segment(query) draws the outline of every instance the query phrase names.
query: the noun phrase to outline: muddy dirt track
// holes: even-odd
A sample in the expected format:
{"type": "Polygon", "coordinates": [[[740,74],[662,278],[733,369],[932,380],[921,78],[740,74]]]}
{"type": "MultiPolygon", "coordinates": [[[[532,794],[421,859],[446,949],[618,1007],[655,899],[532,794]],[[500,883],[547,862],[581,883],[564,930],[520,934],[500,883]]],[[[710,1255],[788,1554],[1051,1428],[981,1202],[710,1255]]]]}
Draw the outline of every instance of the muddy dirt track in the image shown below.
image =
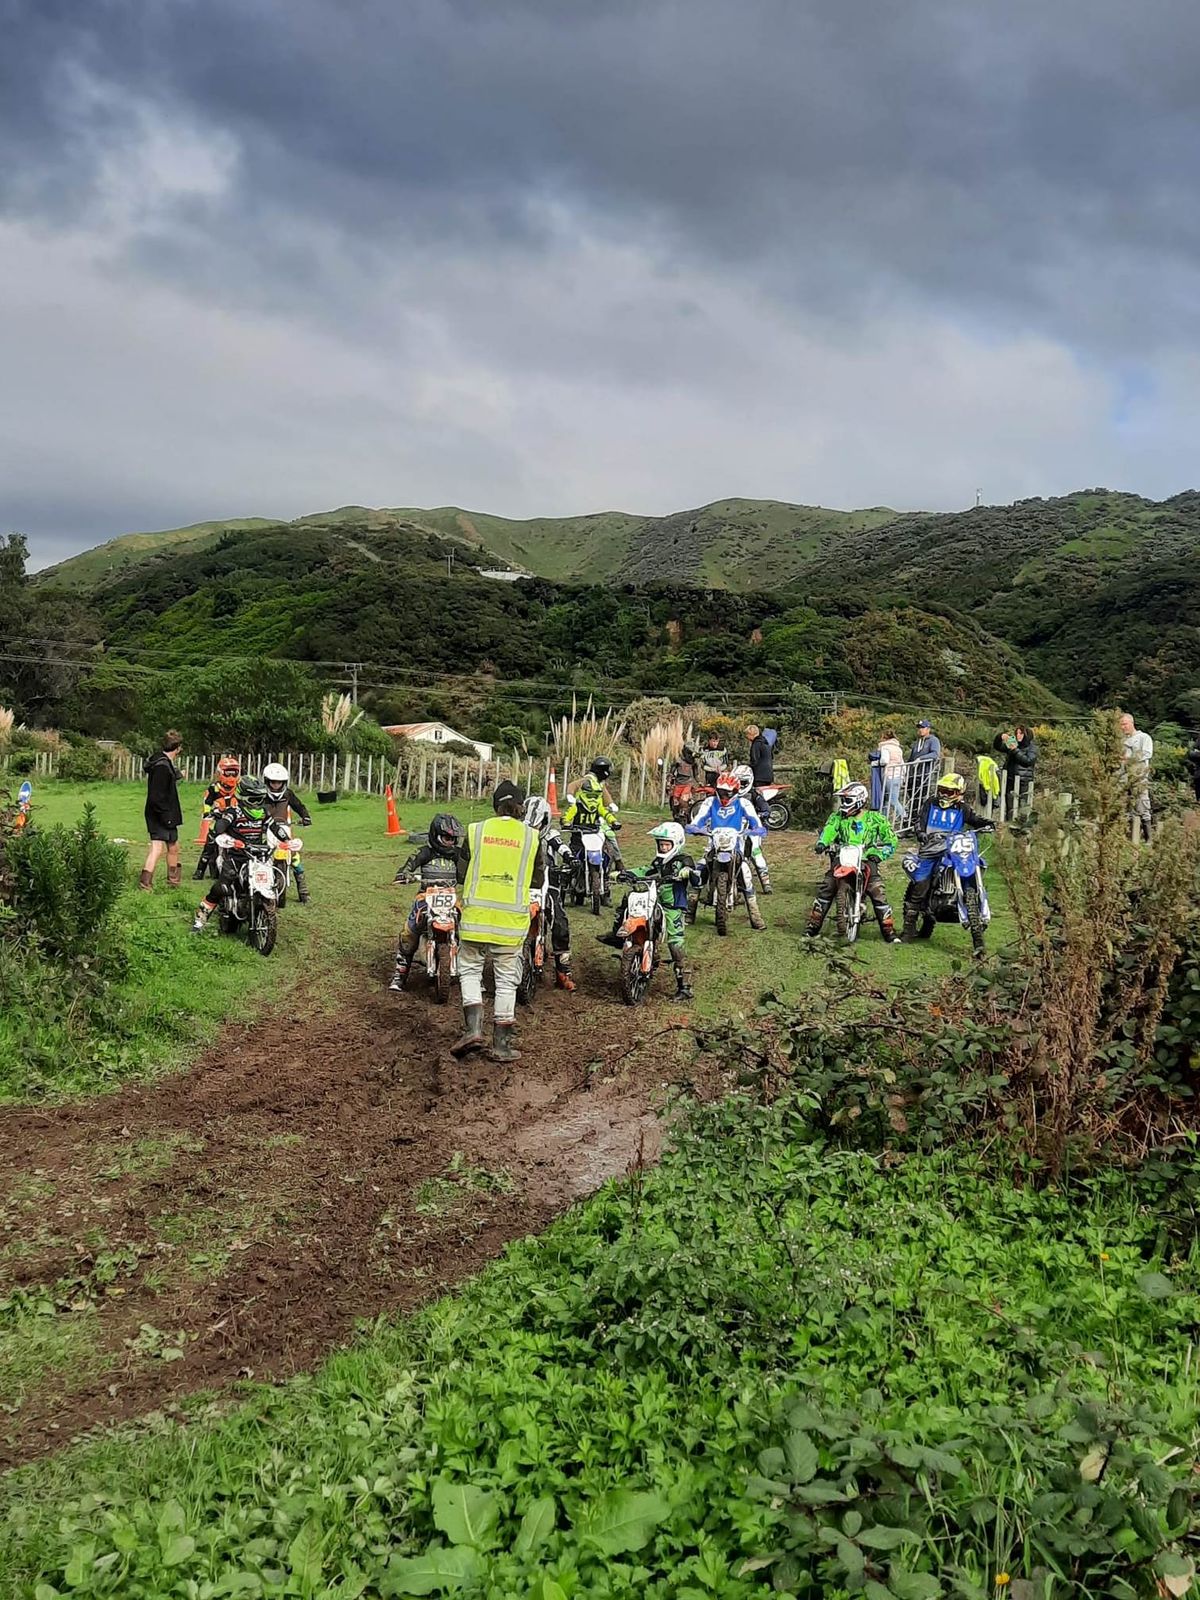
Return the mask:
{"type": "Polygon", "coordinates": [[[227,1029],[218,1044],[184,1074],[85,1104],[0,1112],[0,1301],[15,1288],[52,1290],[56,1325],[82,1330],[78,1358],[53,1367],[0,1414],[0,1468],[57,1448],[92,1427],[167,1409],[192,1391],[226,1388],[240,1378],[278,1378],[312,1366],[352,1333],[356,1319],[414,1307],[471,1272],[609,1178],[655,1156],[660,1132],[655,1113],[685,1038],[664,975],[655,983],[660,999],[635,1013],[612,1000],[544,991],[520,1019],[523,1062],[503,1069],[479,1057],[457,1064],[446,1048],[460,1030],[459,1006],[435,1007],[419,975],[404,998],[390,997],[376,980],[326,1014],[287,1014],[227,1029]]]}

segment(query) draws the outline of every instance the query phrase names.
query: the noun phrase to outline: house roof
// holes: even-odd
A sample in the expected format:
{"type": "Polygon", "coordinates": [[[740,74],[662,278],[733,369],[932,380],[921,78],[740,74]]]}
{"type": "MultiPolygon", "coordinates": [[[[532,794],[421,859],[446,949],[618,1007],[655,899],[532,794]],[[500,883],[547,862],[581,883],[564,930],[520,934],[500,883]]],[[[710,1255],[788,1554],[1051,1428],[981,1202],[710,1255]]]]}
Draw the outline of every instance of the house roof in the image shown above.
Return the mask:
{"type": "Polygon", "coordinates": [[[389,725],[384,727],[383,731],[393,736],[406,737],[414,737],[438,727],[448,728],[448,724],[434,721],[426,721],[409,724],[389,725]]]}

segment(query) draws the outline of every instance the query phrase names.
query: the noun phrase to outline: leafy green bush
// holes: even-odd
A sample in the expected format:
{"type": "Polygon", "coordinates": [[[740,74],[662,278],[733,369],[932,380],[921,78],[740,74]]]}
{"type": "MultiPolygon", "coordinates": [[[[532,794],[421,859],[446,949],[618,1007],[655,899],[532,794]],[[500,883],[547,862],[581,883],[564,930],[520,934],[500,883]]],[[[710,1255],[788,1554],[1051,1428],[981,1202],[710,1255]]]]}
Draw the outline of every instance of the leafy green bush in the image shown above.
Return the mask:
{"type": "Polygon", "coordinates": [[[100,782],[108,776],[109,760],[105,752],[94,742],[76,737],[69,740],[56,762],[55,777],[61,781],[75,783],[100,782]]]}
{"type": "Polygon", "coordinates": [[[113,957],[113,946],[108,937],[116,903],[124,885],[126,862],[124,850],[104,837],[97,826],[94,806],[87,804],[80,822],[71,828],[57,826],[49,830],[27,829],[7,843],[13,877],[12,906],[20,932],[48,957],[86,968],[104,956],[113,957]]]}
{"type": "Polygon", "coordinates": [[[6,770],[7,774],[17,777],[26,777],[36,771],[37,754],[35,750],[27,748],[14,748],[8,759],[6,770]]]}

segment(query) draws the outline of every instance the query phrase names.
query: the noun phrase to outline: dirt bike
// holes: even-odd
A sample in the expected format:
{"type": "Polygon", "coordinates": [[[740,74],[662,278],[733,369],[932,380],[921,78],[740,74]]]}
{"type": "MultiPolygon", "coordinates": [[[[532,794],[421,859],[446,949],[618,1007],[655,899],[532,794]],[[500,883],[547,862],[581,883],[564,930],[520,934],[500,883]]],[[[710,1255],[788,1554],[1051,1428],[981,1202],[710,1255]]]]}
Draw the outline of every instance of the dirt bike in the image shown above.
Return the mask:
{"type": "MultiPolygon", "coordinates": [[[[424,902],[422,945],[418,948],[413,965],[423,958],[426,973],[438,1004],[446,1004],[450,998],[452,982],[458,975],[459,928],[461,916],[455,870],[449,863],[433,860],[422,869],[418,899],[424,902]]],[[[405,877],[396,881],[411,882],[413,878],[405,877]]]]}
{"type": "Polygon", "coordinates": [[[243,931],[253,947],[265,958],[274,950],[277,936],[277,880],[274,853],[282,837],[272,830],[261,844],[247,844],[240,841],[231,842],[226,848],[237,849],[239,854],[237,869],[219,911],[218,925],[222,933],[231,934],[243,931]]]}
{"type": "Polygon", "coordinates": [[[787,784],[771,783],[758,786],[755,791],[762,799],[766,807],[766,813],[763,819],[768,830],[776,831],[786,829],[790,824],[792,815],[789,802],[782,797],[789,787],[787,784]]]}
{"type": "Polygon", "coordinates": [[[866,858],[863,847],[859,845],[842,845],[830,850],[829,854],[834,857],[835,903],[838,935],[852,944],[857,938],[866,904],[866,893],[873,869],[873,863],[866,858]]]}
{"type": "Polygon", "coordinates": [[[965,830],[954,834],[930,833],[916,852],[907,853],[902,860],[903,869],[912,881],[918,883],[933,879],[933,885],[918,933],[920,938],[931,938],[938,922],[957,922],[970,933],[974,952],[978,957],[984,953],[986,928],[990,925],[991,915],[984,879],[985,863],[976,831],[965,830]]]}
{"type": "Polygon", "coordinates": [[[694,819],[703,803],[715,792],[694,780],[686,780],[672,786],[668,792],[668,799],[672,820],[685,827],[694,819]]]}
{"type": "Polygon", "coordinates": [[[302,850],[302,841],[298,838],[294,837],[286,841],[280,843],[274,854],[274,866],[277,892],[276,903],[281,910],[286,904],[286,899],[294,877],[293,860],[302,850]]]}
{"type": "Polygon", "coordinates": [[[530,892],[530,924],[522,951],[521,973],[517,988],[517,999],[526,1006],[532,1002],[546,970],[552,963],[550,944],[551,938],[551,918],[549,914],[548,891],[535,886],[530,892]]]}
{"type": "Polygon", "coordinates": [[[612,865],[608,842],[604,834],[599,828],[580,826],[572,830],[572,847],[575,858],[575,867],[571,887],[574,903],[579,907],[590,897],[593,914],[598,916],[602,905],[611,904],[610,876],[612,865]]]}
{"type": "Polygon", "coordinates": [[[666,934],[664,913],[659,903],[659,886],[655,879],[642,880],[631,875],[624,879],[632,885],[626,899],[624,918],[617,932],[624,941],[620,956],[620,984],[623,999],[628,1006],[638,1005],[643,1000],[660,959],[660,953],[666,934]]]}
{"type": "Polygon", "coordinates": [[[694,924],[702,895],[705,903],[713,905],[717,931],[720,936],[727,935],[730,912],[736,907],[738,895],[747,893],[746,876],[747,870],[741,832],[733,827],[715,827],[711,834],[703,863],[706,874],[706,890],[690,893],[686,919],[694,924]]]}

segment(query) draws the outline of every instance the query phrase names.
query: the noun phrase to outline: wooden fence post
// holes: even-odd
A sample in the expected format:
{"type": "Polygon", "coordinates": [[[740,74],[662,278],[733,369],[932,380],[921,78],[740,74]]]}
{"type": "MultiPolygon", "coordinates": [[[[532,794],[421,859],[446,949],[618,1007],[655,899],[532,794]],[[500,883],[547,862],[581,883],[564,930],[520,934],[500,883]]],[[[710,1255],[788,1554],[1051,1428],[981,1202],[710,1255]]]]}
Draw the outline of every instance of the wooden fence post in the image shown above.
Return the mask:
{"type": "Polygon", "coordinates": [[[639,786],[639,805],[644,804],[647,773],[647,765],[645,757],[643,756],[640,763],[639,786]]]}
{"type": "Polygon", "coordinates": [[[623,762],[620,781],[620,803],[623,808],[627,804],[630,787],[632,764],[631,757],[626,756],[623,762]]]}

